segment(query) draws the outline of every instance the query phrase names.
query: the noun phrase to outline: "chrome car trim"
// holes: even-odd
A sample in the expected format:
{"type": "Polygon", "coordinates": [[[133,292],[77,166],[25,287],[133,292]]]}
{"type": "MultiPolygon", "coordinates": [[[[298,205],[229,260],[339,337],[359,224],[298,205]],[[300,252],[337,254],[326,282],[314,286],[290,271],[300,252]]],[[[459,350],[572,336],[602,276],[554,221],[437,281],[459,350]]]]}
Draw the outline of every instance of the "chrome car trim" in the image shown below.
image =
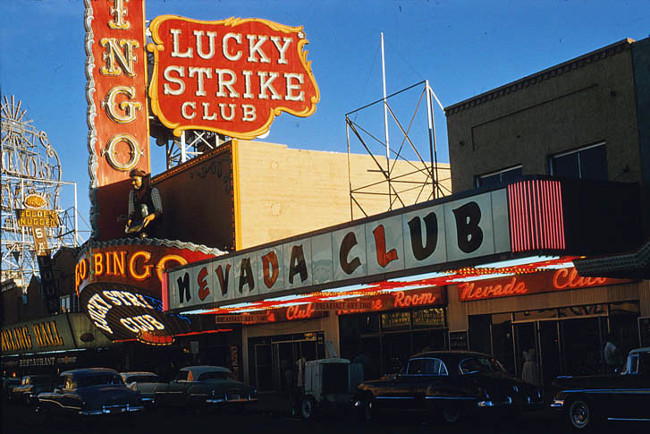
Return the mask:
{"type": "Polygon", "coordinates": [[[614,392],[618,394],[650,394],[650,388],[646,389],[568,389],[562,390],[558,393],[594,393],[598,394],[614,392]]]}
{"type": "Polygon", "coordinates": [[[416,399],[416,397],[406,396],[378,396],[374,398],[377,400],[412,400],[416,399]]]}
{"type": "Polygon", "coordinates": [[[432,396],[426,396],[425,399],[430,400],[475,400],[478,398],[472,397],[452,397],[432,396]]]}
{"type": "Polygon", "coordinates": [[[622,418],[612,417],[608,417],[607,420],[612,421],[625,421],[644,422],[650,422],[650,418],[622,418]]]}

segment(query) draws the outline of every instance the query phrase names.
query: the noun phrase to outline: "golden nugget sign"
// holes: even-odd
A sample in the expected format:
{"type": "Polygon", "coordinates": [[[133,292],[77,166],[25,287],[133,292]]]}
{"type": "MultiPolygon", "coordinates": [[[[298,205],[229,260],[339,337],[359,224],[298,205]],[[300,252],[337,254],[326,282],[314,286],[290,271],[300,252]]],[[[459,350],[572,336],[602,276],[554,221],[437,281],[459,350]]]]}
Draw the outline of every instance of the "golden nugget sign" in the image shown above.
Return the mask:
{"type": "Polygon", "coordinates": [[[231,18],[221,21],[200,21],[174,16],[159,16],[151,22],[150,29],[154,43],[147,47],[155,56],[153,77],[149,90],[153,111],[165,125],[179,135],[186,129],[210,130],[232,137],[247,139],[256,137],[268,131],[275,116],[284,111],[297,116],[306,117],[313,114],[320,96],[304,46],[308,43],[301,27],[290,27],[262,19],[231,18]]]}

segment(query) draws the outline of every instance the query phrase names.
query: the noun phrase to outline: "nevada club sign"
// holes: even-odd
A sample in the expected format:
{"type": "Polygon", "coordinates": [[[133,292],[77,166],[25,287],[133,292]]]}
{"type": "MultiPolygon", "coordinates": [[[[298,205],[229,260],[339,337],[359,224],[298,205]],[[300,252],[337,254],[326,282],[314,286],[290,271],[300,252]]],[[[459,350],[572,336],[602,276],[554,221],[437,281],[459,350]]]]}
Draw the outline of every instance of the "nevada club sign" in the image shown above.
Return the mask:
{"type": "Polygon", "coordinates": [[[149,27],[154,43],[148,44],[147,49],[154,54],[154,70],[149,90],[153,111],[165,126],[173,130],[178,137],[184,129],[209,130],[240,139],[251,139],[268,131],[274,118],[283,111],[301,117],[313,115],[320,96],[304,47],[308,42],[301,27],[290,27],[266,20],[233,18],[220,21],[200,21],[176,16],[164,15],[154,19],[149,27]]]}
{"type": "Polygon", "coordinates": [[[422,208],[400,210],[390,216],[335,228],[333,230],[286,241],[252,250],[180,267],[167,272],[168,299],[162,301],[167,309],[182,311],[188,311],[199,306],[219,306],[290,293],[303,293],[318,288],[332,288],[353,283],[382,279],[391,274],[511,251],[506,190],[501,189],[467,198],[444,202],[422,208]]]}

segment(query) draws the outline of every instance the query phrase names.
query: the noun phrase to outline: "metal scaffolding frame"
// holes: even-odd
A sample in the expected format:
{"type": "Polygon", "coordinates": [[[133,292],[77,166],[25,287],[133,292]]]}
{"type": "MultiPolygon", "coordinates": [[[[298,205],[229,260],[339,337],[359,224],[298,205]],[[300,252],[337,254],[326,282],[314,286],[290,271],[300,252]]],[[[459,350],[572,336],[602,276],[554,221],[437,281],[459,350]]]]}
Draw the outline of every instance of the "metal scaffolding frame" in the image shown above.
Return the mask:
{"type": "Polygon", "coordinates": [[[178,165],[215,149],[225,142],[225,137],[211,131],[199,130],[184,130],[180,137],[171,136],[158,138],[155,142],[159,145],[164,145],[166,152],[166,167],[168,170],[178,165]]]}
{"type": "Polygon", "coordinates": [[[425,80],[350,112],[345,115],[349,174],[352,172],[350,157],[353,139],[356,139],[370,157],[377,168],[371,171],[381,173],[382,180],[353,188],[351,175],[349,181],[351,218],[354,218],[354,209],[360,210],[365,217],[369,215],[363,206],[362,196],[378,195],[387,197],[387,211],[408,205],[438,198],[452,192],[443,186],[438,175],[437,149],[433,105],[433,99],[442,108],[441,104],[426,80],[425,80]],[[364,126],[351,117],[379,104],[383,105],[384,115],[384,139],[379,138],[377,134],[373,134],[372,129],[364,126]],[[404,123],[391,106],[391,99],[410,90],[422,88],[417,102],[410,118],[404,123]],[[426,114],[428,142],[425,146],[428,155],[421,151],[422,146],[411,137],[412,129],[423,104],[426,106],[426,114]],[[389,119],[397,128],[397,148],[391,148],[388,127],[389,119]],[[404,161],[403,166],[411,167],[411,171],[397,175],[394,171],[398,161],[404,161]],[[415,202],[404,200],[404,194],[417,192],[415,202]],[[409,149],[415,157],[415,160],[406,158],[405,154],[409,149]],[[420,176],[424,174],[424,180],[417,180],[420,176]],[[380,149],[383,155],[378,155],[380,149]],[[384,192],[377,191],[378,187],[384,192]]]}
{"type": "Polygon", "coordinates": [[[1,188],[2,194],[1,205],[2,271],[1,278],[3,282],[11,279],[25,291],[33,274],[38,274],[38,269],[34,241],[31,228],[19,226],[16,211],[25,207],[24,203],[27,196],[34,193],[45,199],[47,209],[56,211],[60,224],[57,228],[45,228],[49,250],[54,251],[64,246],[75,247],[80,244],[77,216],[77,192],[76,183],[61,181],[61,166],[58,156],[49,141],[45,132],[37,130],[32,124],[32,120],[26,119],[26,110],[22,109],[20,101],[5,96],[3,100],[1,129],[2,177],[1,188]],[[73,186],[74,206],[63,210],[60,204],[62,188],[66,186],[73,186]]]}

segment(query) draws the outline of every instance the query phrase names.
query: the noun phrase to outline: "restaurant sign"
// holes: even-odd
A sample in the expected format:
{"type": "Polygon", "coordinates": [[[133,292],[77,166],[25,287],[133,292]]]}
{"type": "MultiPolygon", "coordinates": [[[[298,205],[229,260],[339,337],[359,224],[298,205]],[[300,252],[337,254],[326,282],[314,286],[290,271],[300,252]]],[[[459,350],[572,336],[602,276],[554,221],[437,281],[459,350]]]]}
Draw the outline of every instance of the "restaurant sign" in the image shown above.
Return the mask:
{"type": "Polygon", "coordinates": [[[154,70],[149,89],[153,113],[179,137],[184,129],[210,130],[233,138],[252,139],[267,132],[275,117],[283,111],[303,118],[312,115],[320,98],[319,91],[304,47],[308,43],[302,27],[292,27],[261,19],[231,18],[219,21],[202,21],[164,14],[154,19],[149,27],[153,41],[146,47],[154,56],[154,70]]]}
{"type": "Polygon", "coordinates": [[[424,267],[443,269],[451,263],[510,251],[506,190],[501,189],[473,196],[422,207],[407,208],[381,218],[369,219],[361,223],[342,225],[330,231],[307,236],[252,250],[172,269],[167,275],[169,299],[164,304],[173,310],[191,310],[200,306],[220,306],[248,299],[259,299],[276,296],[281,293],[304,293],[314,289],[341,286],[355,282],[383,281],[391,273],[395,275],[424,267]]]}

